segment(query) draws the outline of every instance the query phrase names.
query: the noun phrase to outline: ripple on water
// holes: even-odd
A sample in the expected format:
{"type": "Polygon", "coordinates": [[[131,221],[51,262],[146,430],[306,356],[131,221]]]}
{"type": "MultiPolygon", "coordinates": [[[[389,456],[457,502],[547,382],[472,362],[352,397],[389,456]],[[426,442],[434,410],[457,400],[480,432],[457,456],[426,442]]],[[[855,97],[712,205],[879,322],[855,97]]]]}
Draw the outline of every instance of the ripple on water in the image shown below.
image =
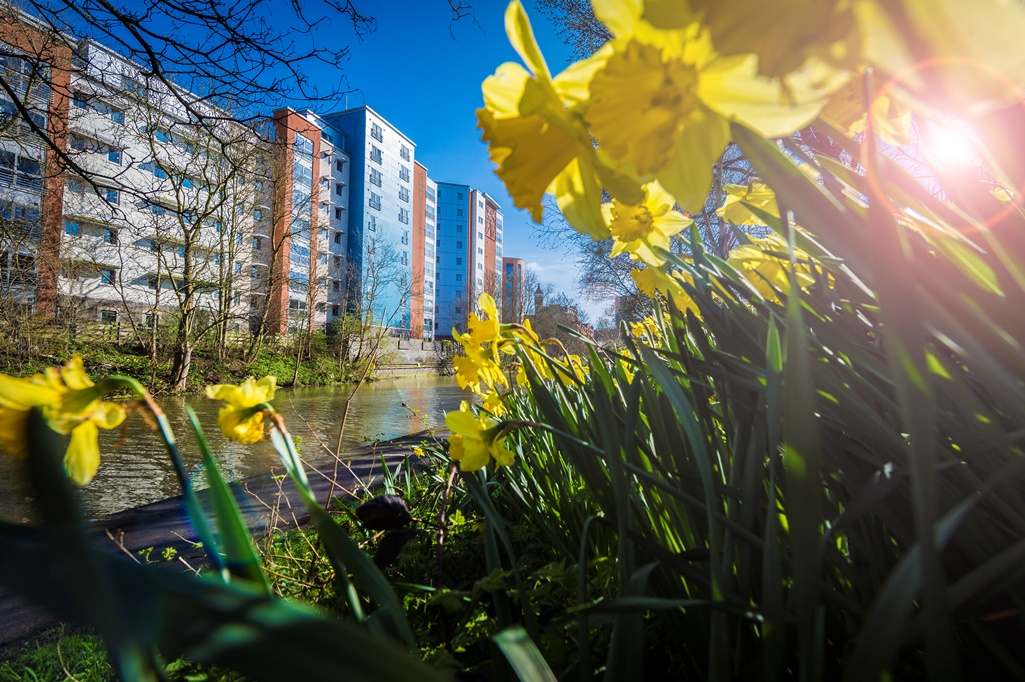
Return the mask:
{"type": "MultiPolygon", "coordinates": [[[[179,494],[180,490],[172,466],[160,440],[137,415],[131,416],[122,430],[101,433],[102,462],[95,479],[82,491],[90,516],[102,516],[179,494]]],[[[421,376],[378,380],[362,387],[350,407],[342,451],[353,449],[375,439],[389,439],[444,424],[444,412],[457,408],[466,395],[450,377],[421,376]]],[[[197,488],[207,485],[199,470],[200,458],[183,409],[187,401],[196,411],[221,470],[230,481],[261,473],[280,464],[276,453],[268,442],[246,447],[223,439],[216,426],[218,403],[201,396],[166,398],[160,401],[176,434],[188,472],[196,476],[197,488]]],[[[274,402],[294,435],[302,436],[302,454],[314,460],[334,447],[342,409],[351,389],[345,385],[279,391],[274,402]]],[[[31,512],[30,491],[21,474],[21,462],[0,455],[0,516],[26,520],[31,512]]]]}

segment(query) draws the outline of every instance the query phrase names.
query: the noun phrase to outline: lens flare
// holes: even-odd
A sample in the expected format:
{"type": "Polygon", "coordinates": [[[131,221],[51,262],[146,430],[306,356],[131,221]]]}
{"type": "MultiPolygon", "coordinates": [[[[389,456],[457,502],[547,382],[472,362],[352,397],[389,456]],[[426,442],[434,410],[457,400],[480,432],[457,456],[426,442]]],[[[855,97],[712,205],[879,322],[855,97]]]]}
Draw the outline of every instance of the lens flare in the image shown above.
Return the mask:
{"type": "Polygon", "coordinates": [[[976,143],[970,130],[966,125],[956,121],[948,121],[941,120],[927,122],[924,127],[921,138],[923,152],[929,161],[934,165],[949,171],[971,166],[976,162],[977,158],[975,153],[976,143]]]}

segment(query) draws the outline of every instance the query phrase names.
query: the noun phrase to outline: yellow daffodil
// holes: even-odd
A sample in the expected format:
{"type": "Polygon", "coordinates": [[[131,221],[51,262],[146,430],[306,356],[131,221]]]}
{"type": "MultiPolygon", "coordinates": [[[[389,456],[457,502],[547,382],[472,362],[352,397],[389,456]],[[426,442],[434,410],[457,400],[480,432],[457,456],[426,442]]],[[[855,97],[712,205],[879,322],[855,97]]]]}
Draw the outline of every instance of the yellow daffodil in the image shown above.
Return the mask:
{"type": "Polygon", "coordinates": [[[496,389],[492,389],[488,394],[484,396],[483,407],[496,417],[500,417],[506,413],[507,409],[504,403],[503,397],[496,389]]]}
{"type": "Polygon", "coordinates": [[[631,384],[636,373],[636,369],[632,364],[622,357],[616,357],[616,363],[623,375],[627,384],[631,384]]]}
{"type": "MultiPolygon", "coordinates": [[[[750,238],[751,243],[743,245],[731,250],[728,262],[740,271],[752,286],[756,290],[767,300],[778,302],[777,290],[785,294],[790,290],[788,245],[784,237],[772,232],[767,238],[750,238]]],[[[799,286],[803,288],[810,286],[814,281],[811,269],[811,259],[808,254],[798,249],[794,255],[797,262],[796,275],[799,286]]]]}
{"type": "Polygon", "coordinates": [[[830,90],[859,57],[860,35],[850,0],[835,0],[828,2],[817,0],[778,0],[768,3],[757,0],[688,0],[688,4],[701,16],[702,23],[707,26],[717,50],[725,56],[754,54],[757,58],[758,73],[783,80],[786,90],[792,96],[797,96],[803,91],[830,90]]]}
{"type": "Polygon", "coordinates": [[[508,380],[501,369],[499,352],[513,353],[510,342],[502,336],[496,303],[490,295],[483,293],[478,300],[478,306],[488,319],[481,319],[474,312],[468,315],[469,332],[461,334],[453,328],[453,338],[460,343],[466,355],[453,358],[457,380],[461,388],[469,388],[479,394],[483,395],[482,383],[494,387],[499,385],[508,386],[508,380]]]}
{"type": "Polygon", "coordinates": [[[474,416],[468,403],[464,400],[460,405],[460,409],[446,413],[446,424],[452,433],[449,439],[450,456],[459,463],[460,469],[464,471],[475,471],[485,467],[493,456],[502,467],[512,464],[514,454],[503,445],[504,437],[498,437],[503,425],[497,420],[483,413],[474,416]]]}
{"type": "Polygon", "coordinates": [[[499,365],[488,355],[482,354],[453,357],[453,364],[456,370],[456,377],[461,389],[469,388],[478,394],[482,393],[482,383],[492,386],[507,385],[508,381],[499,365]]]}
{"type": "Polygon", "coordinates": [[[641,292],[650,297],[654,297],[659,294],[671,300],[682,314],[689,310],[700,319],[700,309],[684,288],[684,284],[693,286],[693,278],[687,273],[677,271],[667,272],[661,268],[647,267],[648,268],[632,270],[631,275],[641,292]]]}
{"type": "MultiPolygon", "coordinates": [[[[525,357],[525,362],[529,362],[535,369],[542,380],[551,380],[553,376],[547,360],[538,350],[541,346],[540,338],[533,329],[530,318],[525,318],[522,325],[514,326],[511,331],[512,336],[522,350],[525,357]]],[[[517,367],[516,383],[523,388],[530,387],[524,364],[522,363],[517,367]]]]}
{"type": "Polygon", "coordinates": [[[99,465],[98,428],[113,429],[124,421],[126,414],[123,406],[101,400],[104,395],[121,386],[106,381],[97,386],[85,372],[81,358],[75,354],[62,369],[49,368],[43,373],[23,380],[0,374],[0,447],[16,457],[24,457],[27,453],[27,423],[29,411],[33,406],[39,408],[48,425],[57,432],[71,437],[64,459],[64,466],[70,478],[78,485],[85,485],[94,477],[99,465]]]}
{"type": "Polygon", "coordinates": [[[504,64],[482,84],[485,106],[476,113],[493,161],[517,207],[530,211],[534,220],[540,223],[542,216],[542,197],[547,192],[554,193],[565,216],[576,229],[598,238],[607,237],[600,210],[602,188],[606,188],[628,201],[640,195],[637,183],[602,162],[585,125],[582,115],[588,104],[588,85],[594,72],[604,61],[608,51],[602,50],[589,59],[575,64],[553,78],[538,48],[526,15],[518,0],[512,0],[506,11],[506,30],[510,41],[528,68],[512,63],[504,64]]]}
{"type": "Polygon", "coordinates": [[[262,439],[264,434],[264,405],[273,399],[276,388],[276,377],[267,376],[257,381],[252,376],[239,385],[221,384],[206,387],[206,397],[225,402],[220,410],[217,422],[226,438],[244,444],[256,443],[262,439]]]}
{"type": "Polygon", "coordinates": [[[665,259],[655,249],[669,250],[671,238],[689,226],[693,221],[674,209],[675,200],[656,180],[644,186],[644,201],[637,205],[626,205],[615,199],[602,205],[604,219],[615,242],[609,256],[614,257],[627,252],[632,258],[643,262],[650,266],[658,267],[665,263],[665,259]]]}
{"type": "Polygon", "coordinates": [[[592,102],[585,115],[600,148],[610,159],[645,181],[656,177],[686,211],[702,209],[711,181],[713,165],[722,153],[729,136],[728,121],[738,121],[767,137],[786,135],[812,122],[825,103],[825,94],[837,90],[847,79],[847,71],[812,67],[808,76],[791,82],[759,72],[759,57],[747,49],[744,54],[724,55],[718,51],[713,34],[702,20],[711,10],[700,6],[689,12],[685,4],[661,1],[611,0],[596,7],[596,14],[608,24],[616,38],[608,44],[609,54],[589,82],[592,102]]]}
{"type": "Polygon", "coordinates": [[[882,89],[878,75],[865,74],[850,80],[845,86],[831,96],[820,114],[822,119],[846,133],[851,137],[866,132],[868,113],[872,114],[873,131],[890,144],[899,147],[909,143],[911,139],[912,112],[899,98],[900,91],[896,88],[882,89]],[[872,93],[871,107],[867,106],[866,93],[872,93]]]}
{"type": "MultiPolygon", "coordinates": [[[[706,53],[690,55],[693,59],[667,56],[660,46],[632,39],[614,41],[605,64],[595,72],[590,85],[592,101],[586,115],[599,146],[615,163],[631,168],[641,177],[656,177],[685,210],[699,210],[703,205],[711,183],[713,165],[723,151],[729,138],[728,122],[702,103],[698,96],[699,69],[711,55],[711,46],[705,40],[706,53]]],[[[623,203],[641,203],[616,195],[623,203]]]]}
{"type": "Polygon", "coordinates": [[[630,322],[630,332],[636,338],[640,339],[646,337],[656,342],[662,338],[662,332],[656,320],[651,316],[647,316],[639,322],[630,322]]]}
{"type": "Polygon", "coordinates": [[[749,208],[754,207],[779,219],[779,211],[774,192],[766,184],[753,180],[749,185],[739,185],[731,184],[723,187],[727,194],[725,203],[715,212],[725,220],[736,225],[762,225],[766,223],[749,208]]]}
{"type": "Polygon", "coordinates": [[[579,355],[573,354],[569,354],[567,357],[568,368],[573,374],[579,382],[583,382],[589,373],[589,368],[579,355]]]}

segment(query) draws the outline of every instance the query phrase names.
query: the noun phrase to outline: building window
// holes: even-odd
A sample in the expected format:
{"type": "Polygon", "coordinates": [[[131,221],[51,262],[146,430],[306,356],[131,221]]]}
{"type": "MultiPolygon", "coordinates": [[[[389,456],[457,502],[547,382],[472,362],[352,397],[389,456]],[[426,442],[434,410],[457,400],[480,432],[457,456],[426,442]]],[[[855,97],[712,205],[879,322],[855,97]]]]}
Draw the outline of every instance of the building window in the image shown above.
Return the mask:
{"type": "Polygon", "coordinates": [[[148,242],[148,246],[151,251],[156,252],[160,252],[160,246],[156,240],[150,239],[148,242]]]}
{"type": "Polygon", "coordinates": [[[65,231],[67,235],[74,236],[80,236],[80,225],[78,222],[67,220],[69,221],[65,221],[65,231]]]}
{"type": "Polygon", "coordinates": [[[379,164],[383,163],[382,162],[382,153],[380,149],[372,145],[371,153],[370,156],[371,160],[379,164]]]}
{"type": "Polygon", "coordinates": [[[375,193],[371,192],[369,204],[372,209],[381,210],[381,196],[375,193]]]}
{"type": "Polygon", "coordinates": [[[118,190],[114,189],[105,189],[105,198],[107,202],[113,204],[118,205],[120,202],[120,195],[118,190]]]}
{"type": "Polygon", "coordinates": [[[256,280],[259,276],[259,271],[258,267],[254,265],[254,266],[251,267],[251,278],[256,280]]]}
{"type": "Polygon", "coordinates": [[[147,90],[145,86],[139,83],[128,76],[122,74],[121,79],[121,89],[126,92],[140,98],[145,99],[147,94],[147,90]]]}
{"type": "Polygon", "coordinates": [[[103,231],[103,242],[109,244],[116,245],[118,242],[118,238],[117,233],[114,229],[105,228],[103,231]]]}
{"type": "Polygon", "coordinates": [[[400,165],[400,169],[399,174],[401,180],[405,181],[409,181],[410,177],[410,170],[406,167],[400,165]]]}
{"type": "Polygon", "coordinates": [[[294,142],[296,154],[311,157],[313,154],[313,142],[304,136],[296,132],[294,142]]]}
{"type": "Polygon", "coordinates": [[[112,268],[102,268],[101,271],[101,283],[110,285],[114,285],[116,282],[116,270],[112,268]]]}
{"type": "Polygon", "coordinates": [[[262,211],[259,209],[254,209],[253,215],[254,219],[254,220],[258,221],[262,219],[262,211]]]}
{"type": "MultiPolygon", "coordinates": [[[[456,276],[456,280],[454,281],[461,282],[462,280],[462,274],[458,274],[457,272],[456,276]]],[[[456,311],[459,312],[459,309],[458,306],[456,311]]]]}
{"type": "Polygon", "coordinates": [[[376,123],[371,123],[371,136],[375,139],[379,141],[383,141],[383,131],[381,127],[376,123]]]}
{"type": "Polygon", "coordinates": [[[459,192],[457,195],[457,200],[462,201],[463,199],[463,193],[459,192]]]}
{"type": "Polygon", "coordinates": [[[457,216],[459,217],[463,216],[463,210],[464,209],[460,208],[458,209],[457,210],[457,216]]]}
{"type": "Polygon", "coordinates": [[[344,171],[344,161],[340,159],[339,159],[335,161],[335,167],[336,171],[340,171],[338,172],[344,171]]]}
{"type": "Polygon", "coordinates": [[[343,218],[343,209],[341,208],[335,208],[335,219],[338,220],[342,220],[343,218]]]}
{"type": "Polygon", "coordinates": [[[262,242],[260,237],[254,237],[253,239],[253,243],[252,248],[255,250],[260,250],[262,247],[262,242]]]}
{"type": "Polygon", "coordinates": [[[382,174],[379,170],[375,169],[371,169],[370,174],[370,183],[379,187],[383,186],[382,185],[382,174]]]}
{"type": "Polygon", "coordinates": [[[344,185],[340,183],[336,183],[335,188],[335,193],[338,197],[343,195],[343,189],[344,185]]]}
{"type": "Polygon", "coordinates": [[[409,216],[409,211],[406,209],[399,209],[398,215],[398,219],[401,223],[408,224],[410,219],[409,216]]]}
{"type": "Polygon", "coordinates": [[[456,265],[462,265],[462,259],[461,257],[457,257],[456,260],[456,265]]]}
{"type": "Polygon", "coordinates": [[[87,110],[88,108],[88,103],[87,96],[83,93],[78,91],[74,91],[72,95],[72,105],[76,108],[87,110]]]}
{"type": "Polygon", "coordinates": [[[334,237],[334,243],[337,244],[341,244],[341,240],[342,234],[341,232],[335,232],[334,237]]]}
{"type": "Polygon", "coordinates": [[[110,310],[100,310],[100,319],[101,323],[108,324],[113,324],[117,322],[117,312],[110,310]]]}
{"type": "Polygon", "coordinates": [[[463,248],[463,242],[461,241],[457,241],[456,244],[456,248],[460,250],[463,248]]]}
{"type": "Polygon", "coordinates": [[[124,124],[124,112],[120,110],[114,109],[110,109],[109,114],[110,119],[114,122],[120,124],[124,124]]]}
{"type": "Polygon", "coordinates": [[[158,278],[154,277],[148,278],[148,287],[153,290],[158,289],[158,278]]]}
{"type": "Polygon", "coordinates": [[[376,231],[377,227],[377,216],[371,215],[368,221],[368,229],[371,231],[376,231]]]}
{"type": "Polygon", "coordinates": [[[333,291],[338,292],[340,292],[340,281],[338,280],[334,280],[332,284],[333,288],[333,291]]]}
{"type": "Polygon", "coordinates": [[[331,311],[333,316],[339,316],[340,312],[340,306],[336,304],[332,306],[332,311],[331,311]]]}
{"type": "Polygon", "coordinates": [[[119,149],[109,149],[107,155],[110,162],[120,165],[122,160],[122,151],[119,149]]]}
{"type": "Polygon", "coordinates": [[[410,161],[410,149],[403,144],[400,147],[400,155],[403,160],[410,161]]]}
{"type": "Polygon", "coordinates": [[[408,189],[404,187],[400,187],[399,192],[399,196],[400,200],[408,203],[410,195],[408,189]]]}

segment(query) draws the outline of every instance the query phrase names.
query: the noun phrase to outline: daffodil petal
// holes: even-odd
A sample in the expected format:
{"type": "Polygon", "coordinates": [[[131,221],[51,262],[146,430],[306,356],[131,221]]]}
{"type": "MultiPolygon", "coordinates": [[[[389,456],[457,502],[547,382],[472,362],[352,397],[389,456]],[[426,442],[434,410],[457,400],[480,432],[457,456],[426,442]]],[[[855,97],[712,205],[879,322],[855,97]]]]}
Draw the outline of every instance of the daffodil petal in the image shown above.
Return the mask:
{"type": "Polygon", "coordinates": [[[15,457],[23,458],[28,454],[27,439],[27,429],[29,410],[7,407],[0,407],[0,447],[9,454],[15,457]]]}
{"type": "Polygon", "coordinates": [[[85,372],[82,358],[75,353],[67,362],[61,371],[61,377],[69,389],[76,390],[85,389],[93,386],[95,384],[85,372]]]}
{"type": "Polygon", "coordinates": [[[711,184],[714,164],[721,156],[729,140],[729,128],[725,120],[710,111],[706,111],[694,116],[680,133],[669,163],[658,175],[659,182],[677,199],[678,204],[686,211],[699,212],[704,206],[711,184]]]}
{"type": "Polygon", "coordinates": [[[505,24],[506,32],[512,46],[535,75],[550,81],[550,76],[547,66],[535,40],[529,20],[523,7],[518,0],[512,0],[508,6],[505,15],[505,24]]]}
{"type": "Polygon", "coordinates": [[[89,421],[85,421],[71,431],[70,443],[65,455],[64,462],[65,469],[69,477],[79,486],[84,486],[92,480],[98,468],[100,460],[100,453],[98,443],[98,430],[97,425],[89,421]]]}
{"type": "Polygon", "coordinates": [[[0,399],[12,404],[20,405],[25,407],[52,404],[60,400],[60,392],[48,385],[41,385],[31,380],[15,378],[0,374],[0,399]]]}

